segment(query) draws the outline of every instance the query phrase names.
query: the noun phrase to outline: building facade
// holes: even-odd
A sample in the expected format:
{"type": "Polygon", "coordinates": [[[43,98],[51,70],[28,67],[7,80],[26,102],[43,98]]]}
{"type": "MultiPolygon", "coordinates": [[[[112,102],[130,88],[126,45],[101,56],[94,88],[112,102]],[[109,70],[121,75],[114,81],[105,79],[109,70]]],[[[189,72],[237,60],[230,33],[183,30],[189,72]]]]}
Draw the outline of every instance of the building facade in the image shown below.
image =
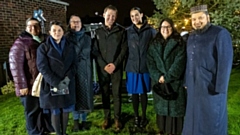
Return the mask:
{"type": "Polygon", "coordinates": [[[40,7],[43,11],[43,15],[46,20],[45,25],[45,31],[47,34],[49,29],[48,25],[51,20],[57,20],[61,22],[65,25],[67,24],[66,16],[67,6],[69,6],[69,4],[65,2],[58,0],[1,0],[0,3],[0,57],[0,87],[6,84],[8,78],[6,77],[7,75],[4,64],[5,62],[8,63],[8,56],[10,48],[14,42],[15,40],[19,35],[25,28],[26,26],[26,22],[27,18],[32,17],[33,15],[34,10],[38,10],[40,7]]]}

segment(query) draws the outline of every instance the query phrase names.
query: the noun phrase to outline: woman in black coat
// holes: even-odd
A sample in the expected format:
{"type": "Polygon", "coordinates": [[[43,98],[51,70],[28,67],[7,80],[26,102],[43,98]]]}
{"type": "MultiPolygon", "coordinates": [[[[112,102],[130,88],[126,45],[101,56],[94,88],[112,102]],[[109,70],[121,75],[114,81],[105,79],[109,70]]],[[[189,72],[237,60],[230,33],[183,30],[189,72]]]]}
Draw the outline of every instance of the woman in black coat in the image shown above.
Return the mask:
{"type": "Polygon", "coordinates": [[[76,56],[73,44],[67,41],[63,36],[64,32],[63,27],[59,22],[53,21],[50,24],[50,32],[49,30],[50,35],[46,42],[40,45],[37,51],[37,66],[40,73],[42,73],[43,77],[40,94],[40,106],[46,111],[50,110],[52,115],[51,116],[52,124],[54,128],[57,135],[65,135],[67,127],[69,112],[73,111],[75,102],[75,79],[74,79],[76,67],[76,56]]]}
{"type": "Polygon", "coordinates": [[[127,76],[127,80],[126,84],[128,93],[132,94],[132,100],[134,112],[135,119],[134,124],[135,127],[145,127],[147,123],[146,114],[147,104],[148,98],[146,93],[150,91],[150,78],[147,67],[147,53],[148,45],[151,39],[155,36],[156,32],[157,31],[148,25],[146,20],[144,20],[144,16],[140,8],[136,7],[135,7],[130,10],[130,14],[131,18],[133,24],[127,29],[128,47],[128,55],[126,67],[127,76]],[[142,117],[140,122],[139,118],[139,99],[141,99],[142,113],[142,117]]]}

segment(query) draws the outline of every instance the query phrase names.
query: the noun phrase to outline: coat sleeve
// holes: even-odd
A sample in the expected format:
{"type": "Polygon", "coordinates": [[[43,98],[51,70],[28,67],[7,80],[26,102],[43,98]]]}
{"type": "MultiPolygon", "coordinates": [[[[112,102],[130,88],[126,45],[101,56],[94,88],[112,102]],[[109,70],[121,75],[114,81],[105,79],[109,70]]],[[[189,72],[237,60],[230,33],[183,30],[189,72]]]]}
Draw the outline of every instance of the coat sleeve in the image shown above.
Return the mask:
{"type": "Polygon", "coordinates": [[[17,95],[21,95],[19,93],[19,90],[24,88],[28,88],[26,78],[25,71],[24,73],[24,68],[25,54],[24,43],[18,38],[14,43],[10,50],[9,55],[9,61],[11,73],[13,77],[15,86],[17,88],[15,88],[17,95]]]}
{"type": "Polygon", "coordinates": [[[127,35],[126,31],[124,31],[122,37],[123,35],[121,43],[121,49],[120,53],[116,59],[113,63],[114,64],[116,68],[120,66],[123,66],[122,63],[126,57],[127,49],[128,48],[127,43],[127,35]]]}
{"type": "Polygon", "coordinates": [[[90,37],[86,37],[86,42],[85,42],[81,51],[79,55],[80,57],[79,56],[80,60],[88,60],[86,61],[90,60],[91,46],[91,41],[90,37]]]}
{"type": "Polygon", "coordinates": [[[155,61],[154,57],[157,57],[155,56],[154,55],[154,50],[155,52],[154,48],[155,49],[153,44],[152,43],[154,42],[150,43],[147,53],[147,64],[148,70],[150,74],[151,79],[155,82],[159,82],[158,81],[160,77],[163,73],[159,70],[158,70],[156,61],[155,61]]]}
{"type": "Polygon", "coordinates": [[[181,77],[183,77],[183,74],[185,70],[186,60],[186,51],[185,44],[184,46],[182,41],[182,45],[178,45],[177,55],[176,55],[173,63],[169,69],[164,76],[165,82],[168,83],[174,80],[178,80],[181,77]]]}
{"type": "Polygon", "coordinates": [[[40,45],[37,50],[37,67],[39,71],[40,72],[41,72],[44,78],[44,80],[52,86],[57,87],[60,82],[62,78],[61,79],[58,75],[51,71],[50,67],[49,66],[47,54],[48,51],[46,50],[47,46],[47,45],[43,43],[43,44],[40,45]]]}
{"type": "Polygon", "coordinates": [[[224,30],[220,31],[217,37],[216,43],[217,53],[217,67],[216,80],[215,91],[219,93],[227,93],[229,80],[230,78],[230,74],[232,67],[233,58],[233,54],[232,41],[229,33],[226,29],[222,29],[224,30]]]}
{"type": "Polygon", "coordinates": [[[97,38],[97,36],[94,40],[92,52],[93,55],[96,60],[96,61],[100,67],[104,67],[108,64],[107,63],[103,58],[99,50],[99,47],[97,38]]]}
{"type": "Polygon", "coordinates": [[[77,71],[77,66],[78,60],[76,52],[74,49],[74,47],[75,46],[71,45],[72,49],[71,55],[73,56],[72,64],[71,65],[67,71],[66,70],[65,76],[68,76],[70,79],[71,80],[74,78],[77,71]]]}

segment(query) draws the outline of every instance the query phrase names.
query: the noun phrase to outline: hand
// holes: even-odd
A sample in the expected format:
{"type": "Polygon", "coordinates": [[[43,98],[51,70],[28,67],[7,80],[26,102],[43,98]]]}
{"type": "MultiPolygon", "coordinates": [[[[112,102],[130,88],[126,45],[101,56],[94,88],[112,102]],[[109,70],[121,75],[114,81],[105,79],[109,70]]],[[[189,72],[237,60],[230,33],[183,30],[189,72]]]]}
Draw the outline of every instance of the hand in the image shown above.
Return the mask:
{"type": "Polygon", "coordinates": [[[109,74],[111,74],[109,69],[109,65],[106,65],[104,68],[105,71],[109,74]]]}
{"type": "Polygon", "coordinates": [[[66,76],[63,81],[67,86],[69,85],[70,81],[69,77],[67,76],[66,76]]]}
{"type": "Polygon", "coordinates": [[[108,74],[112,74],[113,73],[115,69],[115,65],[112,63],[110,63],[104,67],[104,69],[108,74]]]}
{"type": "Polygon", "coordinates": [[[111,75],[114,71],[116,67],[114,67],[116,66],[112,63],[107,64],[110,66],[108,66],[111,73],[111,75]]]}
{"type": "Polygon", "coordinates": [[[23,96],[28,95],[28,91],[29,93],[28,88],[23,88],[25,89],[20,89],[20,94],[23,96]]]}
{"type": "Polygon", "coordinates": [[[65,81],[65,79],[61,81],[60,82],[57,87],[59,90],[67,88],[68,86],[65,81]]]}
{"type": "Polygon", "coordinates": [[[159,83],[164,83],[165,82],[164,77],[165,76],[161,76],[159,79],[159,83]]]}

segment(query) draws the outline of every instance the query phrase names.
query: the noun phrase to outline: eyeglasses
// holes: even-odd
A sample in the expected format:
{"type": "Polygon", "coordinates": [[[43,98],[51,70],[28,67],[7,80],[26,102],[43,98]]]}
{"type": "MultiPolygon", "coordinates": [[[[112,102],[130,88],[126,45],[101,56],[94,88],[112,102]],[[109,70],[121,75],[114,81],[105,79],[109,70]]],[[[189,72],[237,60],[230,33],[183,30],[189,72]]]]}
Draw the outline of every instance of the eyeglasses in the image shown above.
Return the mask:
{"type": "Polygon", "coordinates": [[[73,24],[77,23],[78,24],[82,22],[80,21],[71,21],[71,23],[75,23],[73,24]]]}
{"type": "Polygon", "coordinates": [[[161,26],[162,29],[171,29],[173,27],[169,26],[161,26]]]}

